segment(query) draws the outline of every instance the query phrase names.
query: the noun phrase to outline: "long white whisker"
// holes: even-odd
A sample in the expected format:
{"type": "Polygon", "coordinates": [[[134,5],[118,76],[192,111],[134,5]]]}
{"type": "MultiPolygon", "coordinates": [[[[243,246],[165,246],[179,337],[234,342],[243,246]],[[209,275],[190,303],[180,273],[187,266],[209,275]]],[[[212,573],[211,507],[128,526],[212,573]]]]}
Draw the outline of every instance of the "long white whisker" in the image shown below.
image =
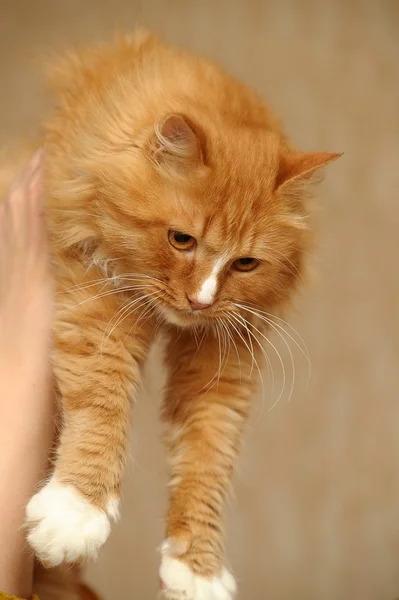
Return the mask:
{"type": "Polygon", "coordinates": [[[244,326],[244,322],[249,335],[255,340],[259,347],[267,364],[269,370],[271,374],[272,380],[272,397],[275,389],[275,376],[272,364],[269,356],[264,347],[253,332],[249,329],[247,325],[248,323],[244,317],[235,311],[233,314],[236,316],[236,320],[239,319],[239,322],[244,326]]]}
{"type": "Polygon", "coordinates": [[[111,296],[118,293],[136,291],[137,289],[141,289],[141,287],[137,287],[130,286],[128,287],[120,288],[99,293],[84,300],[71,307],[67,307],[61,310],[59,314],[61,314],[66,311],[73,310],[80,306],[84,305],[85,303],[106,297],[111,296]]]}
{"type": "Polygon", "coordinates": [[[230,319],[231,316],[242,328],[242,321],[238,320],[234,313],[229,313],[229,317],[228,320],[230,324],[236,332],[244,344],[254,361],[261,381],[262,388],[262,392],[263,396],[265,392],[263,377],[262,376],[261,370],[254,354],[251,354],[251,348],[247,343],[244,337],[241,333],[239,329],[230,319]]]}
{"type": "Polygon", "coordinates": [[[218,323],[216,321],[214,331],[216,331],[218,342],[219,359],[219,363],[218,368],[214,375],[207,384],[206,384],[197,392],[200,393],[207,388],[207,392],[213,387],[215,379],[217,379],[218,384],[219,382],[220,375],[221,361],[221,352],[220,335],[218,327],[218,323]]]}
{"type": "Polygon", "coordinates": [[[127,272],[129,273],[123,273],[121,276],[122,278],[135,277],[143,278],[158,282],[158,283],[162,283],[163,282],[159,279],[155,277],[148,275],[137,273],[131,273],[127,272]]]}
{"type": "MultiPolygon", "coordinates": [[[[103,340],[101,346],[101,350],[104,345],[111,336],[113,332],[123,321],[134,313],[137,308],[140,308],[140,302],[141,302],[147,298],[153,296],[158,293],[158,291],[154,291],[134,299],[126,305],[121,312],[117,310],[117,314],[120,313],[117,319],[113,324],[107,335],[107,331],[111,325],[108,324],[104,332],[103,336],[103,340]],[[134,311],[129,310],[138,303],[139,305],[134,311]]],[[[111,324],[115,319],[115,315],[111,318],[111,324]]]]}
{"type": "MultiPolygon", "coordinates": [[[[272,394],[274,394],[275,383],[274,380],[274,372],[269,358],[265,349],[256,336],[252,333],[250,329],[246,328],[248,333],[252,336],[259,347],[262,354],[265,359],[266,360],[272,375],[272,394]]],[[[256,361],[256,365],[261,381],[262,390],[261,401],[261,408],[259,418],[260,419],[263,412],[265,401],[265,390],[264,383],[260,367],[256,361]]],[[[244,319],[238,313],[234,313],[234,316],[231,312],[231,315],[242,327],[244,319]],[[240,317],[238,321],[236,317],[240,317]]],[[[235,330],[237,328],[232,324],[235,330]]]]}
{"type": "MultiPolygon", "coordinates": [[[[199,351],[200,351],[201,345],[204,340],[205,335],[205,331],[203,328],[202,335],[198,341],[196,333],[195,336],[195,343],[197,344],[197,348],[192,359],[191,360],[191,364],[193,363],[199,351]]],[[[196,332],[196,327],[195,330],[196,332]]],[[[194,329],[193,332],[194,334],[194,329]]]]}
{"type": "Polygon", "coordinates": [[[125,311],[130,309],[130,307],[139,302],[142,296],[141,295],[138,299],[135,295],[132,299],[132,297],[127,298],[118,308],[114,313],[108,323],[104,331],[104,337],[109,330],[113,330],[114,321],[118,321],[119,317],[124,315],[125,311]]]}
{"type": "Polygon", "coordinates": [[[132,281],[139,281],[142,279],[149,279],[162,283],[157,279],[149,276],[143,275],[126,274],[122,275],[113,275],[113,276],[90,280],[81,284],[76,284],[64,289],[59,291],[56,295],[72,292],[89,288],[94,286],[103,283],[115,284],[115,281],[119,280],[132,281]]]}
{"type": "Polygon", "coordinates": [[[231,345],[225,329],[224,324],[221,318],[217,318],[221,328],[221,332],[223,335],[224,350],[222,364],[222,369],[221,376],[222,376],[228,360],[230,352],[231,345]]]}
{"type": "MultiPolygon", "coordinates": [[[[292,381],[289,394],[288,401],[288,403],[291,399],[293,392],[295,384],[296,374],[295,364],[292,352],[290,347],[288,343],[280,331],[276,328],[276,323],[275,325],[272,321],[268,321],[269,326],[280,336],[288,350],[292,367],[292,381]]],[[[268,410],[272,410],[272,408],[276,405],[272,405],[272,407],[268,410]]]]}
{"type": "Polygon", "coordinates": [[[142,301],[142,295],[138,298],[130,298],[125,301],[115,312],[112,316],[104,330],[101,345],[101,353],[103,348],[107,342],[110,338],[113,332],[120,322],[122,322],[124,315],[128,315],[131,308],[141,301],[142,301]]]}
{"type": "MultiPolygon", "coordinates": [[[[233,345],[234,346],[238,361],[240,370],[240,382],[242,379],[242,372],[240,355],[238,349],[237,345],[233,336],[230,330],[229,325],[232,325],[228,322],[223,323],[223,325],[226,329],[229,339],[233,345]]],[[[227,322],[227,317],[226,320],[227,322]]]]}
{"type": "MultiPolygon", "coordinates": [[[[144,308],[149,306],[152,310],[148,311],[148,307],[145,311],[144,315],[141,315],[140,319],[131,326],[126,335],[124,339],[125,342],[127,338],[128,338],[133,327],[137,326],[137,325],[141,318],[143,318],[145,314],[149,313],[147,317],[142,323],[142,325],[152,316],[155,311],[157,306],[162,303],[157,299],[159,298],[148,298],[144,303],[143,301],[143,305],[137,308],[143,307],[144,308]]],[[[158,323],[158,326],[154,333],[154,338],[156,334],[160,323],[158,323]]]]}
{"type": "MultiPolygon", "coordinates": [[[[289,353],[290,353],[293,372],[293,385],[295,378],[295,366],[293,356],[288,344],[281,332],[276,329],[277,328],[287,335],[300,351],[307,361],[308,365],[308,375],[307,388],[310,382],[311,372],[311,362],[309,354],[307,347],[305,343],[302,339],[298,332],[291,327],[302,341],[306,349],[306,353],[304,350],[294,337],[281,325],[271,320],[272,319],[261,315],[256,311],[243,306],[241,306],[242,309],[253,314],[258,318],[262,320],[272,327],[280,336],[283,340],[288,349],[289,353]]],[[[291,391],[290,398],[291,398],[292,393],[291,391]]]]}
{"type": "Polygon", "coordinates": [[[192,329],[192,333],[194,337],[196,344],[197,350],[198,352],[198,344],[197,331],[197,327],[195,324],[192,329]]]}
{"type": "Polygon", "coordinates": [[[219,355],[219,364],[217,380],[217,386],[219,385],[221,368],[222,364],[222,355],[221,336],[218,322],[215,323],[216,327],[216,330],[218,339],[219,355]]]}
{"type": "MultiPolygon", "coordinates": [[[[251,346],[252,361],[251,365],[250,376],[252,375],[254,363],[254,351],[252,341],[249,330],[245,321],[244,319],[242,322],[242,323],[247,333],[250,346],[251,346]]],[[[237,313],[236,313],[237,315],[239,314],[237,313]]]]}
{"type": "MultiPolygon", "coordinates": [[[[260,314],[265,315],[269,318],[274,319],[287,326],[298,338],[303,346],[303,348],[292,336],[292,339],[307,361],[310,363],[310,354],[307,345],[305,341],[296,329],[289,323],[283,319],[273,314],[263,310],[254,307],[249,305],[245,305],[237,303],[234,303],[236,307],[238,307],[247,310],[252,310],[256,312],[258,317],[260,318],[260,314]]],[[[290,335],[287,331],[286,334],[290,335]]]]}
{"type": "MultiPolygon", "coordinates": [[[[141,304],[140,302],[133,310],[130,310],[132,307],[131,305],[129,306],[129,310],[124,316],[116,326],[115,325],[109,334],[108,333],[107,339],[109,339],[110,335],[111,335],[113,330],[125,320],[130,317],[138,310],[145,307],[146,306],[151,302],[152,298],[146,299],[146,297],[142,297],[138,300],[141,300],[141,304]]],[[[135,322],[129,330],[124,339],[125,342],[130,333],[133,327],[137,326],[137,322],[135,322]]]]}
{"type": "MultiPolygon", "coordinates": [[[[277,405],[281,398],[285,388],[286,382],[286,372],[284,364],[280,354],[278,350],[274,344],[253,324],[247,321],[248,325],[257,331],[260,336],[262,337],[271,345],[279,359],[280,364],[282,369],[283,380],[282,384],[282,388],[278,398],[277,399],[269,410],[270,411],[277,405]]],[[[243,318],[245,317],[240,317],[243,318]]]]}
{"type": "MultiPolygon", "coordinates": [[[[149,312],[150,317],[153,311],[151,310],[154,308],[152,302],[160,298],[159,293],[161,292],[156,292],[159,294],[155,297],[157,298],[149,297],[146,303],[149,307],[143,312],[145,313],[141,314],[139,318],[135,324],[137,326],[141,321],[143,326],[148,319],[148,316],[145,320],[144,318],[149,312]]],[[[164,293],[162,297],[165,295],[164,293]]]]}
{"type": "Polygon", "coordinates": [[[225,338],[227,350],[227,360],[230,353],[231,347],[231,338],[228,331],[227,324],[226,325],[221,317],[219,320],[219,321],[223,331],[225,332],[225,338]]]}
{"type": "Polygon", "coordinates": [[[197,348],[195,353],[193,357],[191,362],[193,362],[197,355],[201,347],[203,340],[204,340],[206,331],[205,328],[202,328],[202,335],[200,339],[199,338],[199,343],[197,343],[197,348]]]}
{"type": "Polygon", "coordinates": [[[61,294],[75,291],[82,290],[99,285],[102,283],[107,283],[111,284],[112,283],[114,278],[112,277],[105,277],[107,278],[102,278],[94,280],[91,280],[82,284],[76,284],[62,290],[58,291],[56,295],[60,295],[61,294]]]}
{"type": "Polygon", "coordinates": [[[281,255],[296,271],[300,279],[303,281],[303,277],[297,266],[286,256],[280,251],[279,251],[274,248],[273,247],[273,252],[275,252],[281,255]]]}

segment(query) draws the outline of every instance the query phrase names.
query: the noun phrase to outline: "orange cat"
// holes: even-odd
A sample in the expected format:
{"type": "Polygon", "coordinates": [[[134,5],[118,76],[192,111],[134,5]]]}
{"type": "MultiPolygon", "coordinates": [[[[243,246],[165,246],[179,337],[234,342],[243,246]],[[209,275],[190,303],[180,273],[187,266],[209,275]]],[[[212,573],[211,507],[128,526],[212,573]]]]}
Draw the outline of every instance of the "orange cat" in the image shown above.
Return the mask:
{"type": "MultiPolygon", "coordinates": [[[[58,289],[55,331],[54,366],[62,407],[62,423],[52,476],[27,507],[28,538],[38,557],[48,566],[94,557],[109,535],[111,521],[118,516],[119,493],[126,456],[131,404],[140,381],[140,371],[158,327],[163,328],[169,339],[166,359],[170,374],[162,414],[166,427],[166,445],[171,467],[170,500],[160,574],[164,599],[230,600],[235,592],[234,578],[225,568],[222,529],[223,509],[256,382],[252,361],[260,362],[265,325],[290,298],[302,270],[303,254],[308,242],[306,196],[311,174],[340,155],[322,152],[300,153],[291,148],[276,119],[255,94],[211,63],[172,48],[152,35],[140,34],[108,46],[89,48],[67,57],[54,72],[53,85],[59,104],[44,125],[45,165],[44,180],[58,289]]],[[[18,166],[15,162],[3,170],[9,179],[18,166]]]]}

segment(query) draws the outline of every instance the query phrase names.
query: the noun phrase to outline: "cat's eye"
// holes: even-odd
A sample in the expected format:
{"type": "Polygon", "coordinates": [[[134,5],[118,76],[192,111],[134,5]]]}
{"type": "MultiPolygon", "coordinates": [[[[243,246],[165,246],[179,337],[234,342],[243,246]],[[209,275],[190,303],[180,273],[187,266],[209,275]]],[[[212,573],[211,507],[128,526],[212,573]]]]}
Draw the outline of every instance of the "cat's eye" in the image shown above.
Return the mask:
{"type": "Polygon", "coordinates": [[[241,258],[234,261],[233,265],[234,269],[243,272],[247,272],[251,271],[257,267],[259,263],[259,261],[253,258],[241,258]]]}
{"type": "Polygon", "coordinates": [[[179,250],[186,251],[191,250],[195,246],[196,242],[195,238],[193,236],[177,231],[169,231],[168,237],[171,245],[175,248],[179,250]]]}

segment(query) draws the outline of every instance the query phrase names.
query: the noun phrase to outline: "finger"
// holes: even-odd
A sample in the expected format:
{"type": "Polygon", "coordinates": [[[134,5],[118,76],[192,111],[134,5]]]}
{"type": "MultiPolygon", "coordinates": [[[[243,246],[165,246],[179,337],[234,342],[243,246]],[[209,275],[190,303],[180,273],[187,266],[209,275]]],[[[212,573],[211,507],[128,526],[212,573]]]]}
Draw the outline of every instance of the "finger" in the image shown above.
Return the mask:
{"type": "Polygon", "coordinates": [[[0,201],[0,243],[3,238],[4,240],[3,232],[5,228],[6,217],[5,212],[5,203],[0,201]]]}
{"type": "Polygon", "coordinates": [[[23,180],[23,185],[25,189],[25,192],[30,199],[35,192],[38,184],[38,175],[40,171],[41,163],[42,153],[41,149],[34,154],[23,172],[22,176],[23,180]]]}
{"type": "Polygon", "coordinates": [[[41,207],[42,193],[42,174],[39,166],[34,173],[29,183],[29,189],[28,187],[29,196],[32,206],[36,207],[41,207]]]}
{"type": "Polygon", "coordinates": [[[11,185],[10,191],[7,199],[11,202],[16,201],[24,196],[33,178],[37,172],[40,167],[42,155],[42,149],[37,150],[28,163],[20,173],[16,177],[11,185]]]}
{"type": "Polygon", "coordinates": [[[42,157],[42,149],[40,148],[34,153],[25,169],[25,174],[29,180],[30,179],[31,179],[34,173],[40,168],[42,157]]]}
{"type": "Polygon", "coordinates": [[[26,234],[26,228],[29,228],[28,222],[32,213],[31,203],[39,194],[39,172],[42,152],[39,150],[33,156],[26,167],[14,181],[6,202],[9,209],[9,219],[14,222],[14,227],[22,228],[26,234]]]}

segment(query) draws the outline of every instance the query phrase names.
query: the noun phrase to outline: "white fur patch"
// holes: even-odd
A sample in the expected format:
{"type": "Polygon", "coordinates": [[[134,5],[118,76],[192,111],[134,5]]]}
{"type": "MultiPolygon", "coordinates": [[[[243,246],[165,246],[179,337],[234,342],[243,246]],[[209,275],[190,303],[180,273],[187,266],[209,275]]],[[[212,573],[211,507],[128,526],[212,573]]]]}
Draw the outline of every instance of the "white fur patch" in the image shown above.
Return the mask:
{"type": "Polygon", "coordinates": [[[217,290],[218,281],[217,281],[219,273],[223,266],[225,259],[224,257],[220,257],[216,262],[209,276],[203,283],[200,290],[195,299],[197,302],[207,304],[212,304],[217,290]]]}
{"type": "Polygon", "coordinates": [[[170,555],[173,545],[167,540],[163,545],[161,549],[162,555],[162,560],[160,568],[160,577],[162,584],[161,597],[167,600],[232,600],[236,591],[236,586],[234,578],[225,567],[219,575],[209,579],[196,575],[186,564],[170,555]]]}
{"type": "MultiPolygon", "coordinates": [[[[109,536],[110,530],[110,524],[108,516],[102,511],[88,502],[74,487],[61,484],[53,477],[28,503],[26,511],[26,523],[29,528],[28,541],[40,560],[48,566],[56,566],[63,562],[76,562],[87,558],[95,559],[100,548],[109,536]]],[[[113,517],[116,513],[115,503],[110,511],[113,517]]]]}
{"type": "Polygon", "coordinates": [[[119,498],[115,497],[110,498],[107,504],[107,513],[112,520],[117,521],[119,518],[119,498]]]}

